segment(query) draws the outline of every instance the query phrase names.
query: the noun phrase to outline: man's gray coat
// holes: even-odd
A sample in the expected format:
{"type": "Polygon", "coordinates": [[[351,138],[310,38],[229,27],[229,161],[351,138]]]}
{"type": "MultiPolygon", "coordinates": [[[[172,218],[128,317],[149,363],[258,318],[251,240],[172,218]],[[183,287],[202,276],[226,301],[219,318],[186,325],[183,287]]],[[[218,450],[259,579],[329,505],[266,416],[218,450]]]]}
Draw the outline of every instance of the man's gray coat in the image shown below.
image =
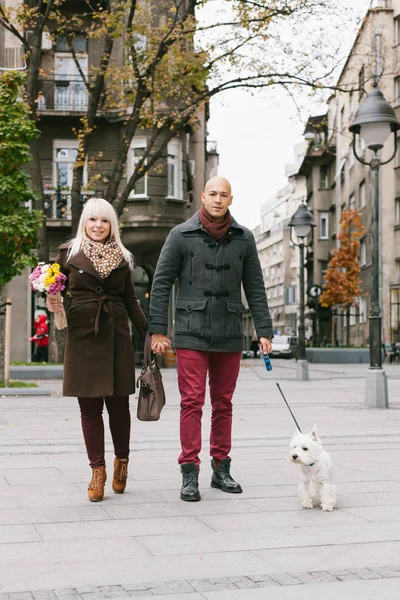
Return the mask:
{"type": "Polygon", "coordinates": [[[241,295],[242,284],[253,319],[258,337],[274,337],[261,268],[254,237],[250,230],[240,225],[233,219],[229,232],[218,242],[207,233],[197,214],[171,230],[162,249],[157,265],[151,292],[149,320],[149,332],[168,335],[168,308],[171,288],[175,281],[179,280],[179,289],[175,304],[174,347],[205,351],[237,352],[243,350],[243,337],[242,314],[245,310],[241,295]]]}

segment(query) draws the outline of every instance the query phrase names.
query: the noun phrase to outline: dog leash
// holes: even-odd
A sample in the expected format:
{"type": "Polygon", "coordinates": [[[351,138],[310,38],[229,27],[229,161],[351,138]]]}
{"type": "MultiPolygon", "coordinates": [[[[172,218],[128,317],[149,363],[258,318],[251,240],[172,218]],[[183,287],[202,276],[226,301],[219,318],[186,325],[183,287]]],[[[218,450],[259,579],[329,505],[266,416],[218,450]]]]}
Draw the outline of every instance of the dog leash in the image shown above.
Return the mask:
{"type": "Polygon", "coordinates": [[[293,419],[299,432],[302,433],[302,431],[299,426],[295,417],[284,395],[278,382],[276,385],[278,388],[286,404],[287,408],[288,408],[293,419]]]}

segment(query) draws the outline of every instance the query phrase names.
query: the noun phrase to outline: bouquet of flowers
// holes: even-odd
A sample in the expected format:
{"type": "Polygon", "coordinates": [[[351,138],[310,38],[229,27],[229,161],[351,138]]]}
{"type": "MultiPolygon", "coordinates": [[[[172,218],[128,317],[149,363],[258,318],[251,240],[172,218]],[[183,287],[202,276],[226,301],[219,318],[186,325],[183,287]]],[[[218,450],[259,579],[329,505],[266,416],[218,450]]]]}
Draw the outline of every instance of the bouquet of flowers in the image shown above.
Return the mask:
{"type": "MultiPolygon", "coordinates": [[[[47,295],[52,296],[58,301],[62,302],[61,292],[65,289],[65,283],[67,278],[64,274],[60,272],[60,265],[56,263],[51,264],[39,263],[30,275],[31,289],[35,291],[46,292],[47,295]]],[[[60,330],[67,326],[66,314],[63,308],[61,311],[54,313],[54,319],[56,327],[60,330]]]]}

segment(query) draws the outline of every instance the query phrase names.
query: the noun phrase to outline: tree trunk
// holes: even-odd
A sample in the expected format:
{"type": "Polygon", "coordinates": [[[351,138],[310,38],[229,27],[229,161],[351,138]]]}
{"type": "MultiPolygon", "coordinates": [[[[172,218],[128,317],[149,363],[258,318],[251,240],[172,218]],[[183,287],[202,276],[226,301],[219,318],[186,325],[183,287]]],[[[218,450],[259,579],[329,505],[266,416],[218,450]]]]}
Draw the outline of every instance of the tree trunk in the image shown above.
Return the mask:
{"type": "MultiPolygon", "coordinates": [[[[50,312],[49,337],[49,362],[55,363],[59,363],[63,364],[64,360],[64,356],[66,339],[66,333],[67,329],[58,330],[55,325],[54,319],[54,315],[50,312]]],[[[71,301],[70,296],[66,295],[64,298],[64,307],[67,313],[71,301]]]]}
{"type": "Polygon", "coordinates": [[[0,380],[4,380],[5,373],[4,369],[5,363],[5,306],[1,306],[6,302],[5,288],[0,287],[0,307],[1,305],[0,312],[0,380]]]}
{"type": "Polygon", "coordinates": [[[349,347],[350,345],[350,307],[347,307],[346,314],[346,346],[349,347]]]}
{"type": "Polygon", "coordinates": [[[335,347],[335,315],[332,310],[331,319],[331,342],[332,348],[335,347]]]}

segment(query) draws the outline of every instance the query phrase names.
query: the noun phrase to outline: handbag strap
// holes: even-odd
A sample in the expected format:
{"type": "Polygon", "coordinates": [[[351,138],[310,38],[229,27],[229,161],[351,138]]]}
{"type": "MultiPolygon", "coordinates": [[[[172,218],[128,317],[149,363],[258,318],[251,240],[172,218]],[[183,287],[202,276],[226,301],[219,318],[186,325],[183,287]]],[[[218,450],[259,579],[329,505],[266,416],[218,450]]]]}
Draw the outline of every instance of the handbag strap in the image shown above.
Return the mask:
{"type": "Polygon", "coordinates": [[[144,347],[143,362],[143,366],[146,367],[150,364],[152,360],[151,341],[151,336],[148,332],[146,335],[144,347]]]}

